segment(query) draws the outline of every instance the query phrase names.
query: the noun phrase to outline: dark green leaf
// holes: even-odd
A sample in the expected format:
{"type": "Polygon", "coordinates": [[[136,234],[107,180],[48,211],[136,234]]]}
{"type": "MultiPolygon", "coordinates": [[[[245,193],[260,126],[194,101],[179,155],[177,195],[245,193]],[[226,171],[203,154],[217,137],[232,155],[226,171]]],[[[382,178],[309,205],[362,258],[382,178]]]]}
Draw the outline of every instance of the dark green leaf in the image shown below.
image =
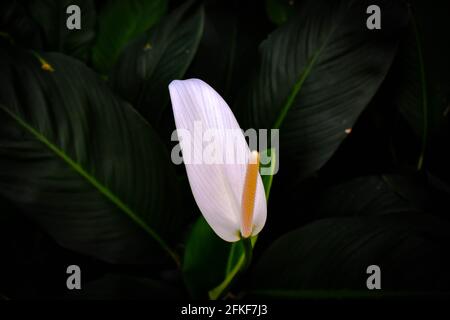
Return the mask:
{"type": "Polygon", "coordinates": [[[286,22],[291,15],[295,14],[294,6],[296,1],[294,0],[266,0],[266,10],[269,17],[271,21],[277,25],[280,25],[286,22]]]}
{"type": "MultiPolygon", "coordinates": [[[[424,159],[430,144],[435,136],[442,133],[445,120],[445,110],[447,106],[444,101],[443,97],[448,89],[439,88],[437,80],[436,70],[432,68],[435,58],[430,59],[429,54],[427,60],[427,53],[432,50],[424,45],[424,33],[421,29],[416,12],[410,11],[411,20],[410,27],[406,36],[402,43],[392,71],[392,83],[396,83],[392,87],[393,102],[415,134],[419,145],[416,164],[418,171],[422,168],[424,159]]],[[[431,43],[429,39],[427,43],[431,43]]]]}
{"type": "Polygon", "coordinates": [[[0,193],[40,225],[62,246],[113,262],[157,262],[158,256],[152,255],[157,247],[162,247],[171,253],[165,242],[175,234],[181,222],[176,210],[177,194],[172,166],[163,146],[147,123],[127,104],[116,98],[103,81],[81,63],[60,54],[33,54],[9,50],[0,51],[1,84],[0,96],[0,193]]]}
{"type": "Polygon", "coordinates": [[[370,217],[338,218],[322,220],[288,233],[275,242],[263,255],[253,270],[251,291],[277,296],[289,296],[294,297],[301,294],[303,290],[367,290],[366,281],[369,276],[365,271],[369,265],[378,265],[381,270],[381,287],[384,291],[433,290],[448,288],[450,278],[448,274],[450,239],[448,232],[449,224],[430,216],[406,214],[404,215],[386,215],[370,217]]]}
{"type": "Polygon", "coordinates": [[[356,178],[328,188],[321,192],[321,195],[315,200],[316,208],[319,217],[348,216],[367,216],[393,213],[412,212],[420,212],[425,209],[426,205],[427,189],[412,177],[408,177],[392,175],[384,175],[380,176],[376,175],[356,178]]]}
{"type": "Polygon", "coordinates": [[[39,26],[31,17],[24,4],[18,1],[4,1],[0,3],[0,40],[7,40],[10,44],[21,45],[26,48],[41,49],[42,47],[42,42],[41,35],[39,31],[39,26]]]}
{"type": "Polygon", "coordinates": [[[93,50],[93,63],[96,69],[101,72],[106,73],[113,67],[122,51],[125,46],[131,41],[157,23],[165,13],[167,8],[167,0],[131,0],[127,1],[119,0],[109,0],[98,16],[98,32],[95,44],[93,50]]]}
{"type": "Polygon", "coordinates": [[[182,78],[195,54],[202,35],[204,15],[202,6],[191,13],[192,4],[188,2],[168,16],[159,24],[126,48],[118,63],[115,67],[111,79],[113,88],[125,99],[130,102],[153,124],[157,124],[160,120],[163,109],[168,105],[169,99],[168,85],[172,80],[182,78]]]}
{"type": "Polygon", "coordinates": [[[437,176],[430,172],[427,172],[427,179],[431,187],[443,194],[447,196],[450,196],[450,184],[437,176]]]}
{"type": "Polygon", "coordinates": [[[369,1],[305,1],[299,8],[299,14],[269,36],[260,46],[261,58],[248,98],[242,101],[240,109],[245,120],[245,127],[262,128],[280,128],[280,148],[284,163],[295,164],[298,177],[306,177],[324,165],[345,138],[357,119],[374,95],[386,75],[396,52],[399,34],[406,21],[406,10],[395,1],[373,1],[369,4],[377,4],[383,7],[383,26],[381,30],[367,30],[365,13],[369,1]]]}
{"type": "Polygon", "coordinates": [[[198,298],[206,298],[209,291],[221,283],[225,277],[227,269],[228,259],[232,245],[222,240],[216,235],[203,217],[200,217],[194,225],[187,242],[183,262],[183,274],[186,285],[191,295],[198,298]]]}
{"type": "Polygon", "coordinates": [[[211,2],[205,2],[205,19],[203,35],[199,45],[198,51],[187,73],[187,78],[199,78],[211,85],[226,101],[230,107],[234,110],[236,98],[245,91],[250,73],[256,61],[258,46],[272,27],[266,20],[264,9],[256,0],[248,2],[240,2],[236,7],[225,2],[217,2],[215,7],[211,2]]]}
{"type": "Polygon", "coordinates": [[[407,38],[403,41],[399,55],[398,62],[401,75],[401,79],[397,79],[399,84],[397,88],[399,94],[395,97],[400,111],[416,133],[421,139],[423,144],[427,134],[428,98],[428,91],[425,72],[425,68],[420,40],[416,23],[412,17],[411,29],[407,34],[407,38]]]}
{"type": "Polygon", "coordinates": [[[45,47],[46,51],[59,51],[76,57],[85,61],[89,58],[91,46],[95,37],[95,30],[96,16],[94,0],[32,0],[29,6],[29,10],[34,20],[39,24],[43,31],[45,47]],[[70,15],[65,12],[69,5],[76,5],[80,7],[81,13],[81,30],[69,30],[66,25],[67,20],[70,15]]]}

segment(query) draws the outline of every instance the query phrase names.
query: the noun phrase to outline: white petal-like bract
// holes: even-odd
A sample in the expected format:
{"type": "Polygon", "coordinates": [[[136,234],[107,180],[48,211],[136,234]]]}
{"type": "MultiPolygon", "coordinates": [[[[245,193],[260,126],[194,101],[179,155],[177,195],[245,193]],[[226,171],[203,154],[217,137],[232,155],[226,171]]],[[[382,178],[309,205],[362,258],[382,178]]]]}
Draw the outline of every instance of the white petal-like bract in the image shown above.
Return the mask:
{"type": "MultiPolygon", "coordinates": [[[[177,130],[191,133],[192,140],[180,137],[180,143],[189,181],[194,197],[199,208],[206,220],[218,236],[227,241],[231,242],[238,241],[241,237],[241,205],[247,165],[250,155],[250,150],[238,123],[229,107],[219,94],[206,83],[198,79],[172,81],[169,88],[177,130]],[[208,147],[214,140],[214,163],[207,163],[203,158],[208,147]],[[189,155],[198,161],[186,161],[185,156],[189,155]],[[200,128],[205,135],[193,134],[200,128]],[[205,140],[208,131],[216,133],[205,140]]],[[[256,235],[264,226],[267,212],[265,195],[261,177],[258,173],[253,218],[253,228],[252,235],[256,235]]]]}

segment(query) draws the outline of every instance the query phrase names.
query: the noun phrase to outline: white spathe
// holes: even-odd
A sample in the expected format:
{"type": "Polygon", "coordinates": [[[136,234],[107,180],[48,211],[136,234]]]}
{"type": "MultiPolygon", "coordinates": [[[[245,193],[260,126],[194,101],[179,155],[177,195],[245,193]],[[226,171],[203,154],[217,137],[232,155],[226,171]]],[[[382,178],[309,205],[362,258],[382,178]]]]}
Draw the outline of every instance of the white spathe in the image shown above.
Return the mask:
{"type": "MultiPolygon", "coordinates": [[[[195,123],[201,123],[203,130],[213,129],[218,131],[217,144],[221,149],[219,154],[224,158],[222,163],[218,164],[192,163],[185,163],[187,173],[192,192],[199,208],[208,223],[217,235],[226,241],[233,242],[241,239],[242,223],[242,200],[248,160],[253,157],[242,132],[236,136],[236,130],[240,130],[239,125],[228,105],[216,91],[202,80],[196,79],[175,80],[170,83],[169,88],[173,111],[177,130],[183,129],[193,133],[195,123]],[[231,152],[235,152],[237,158],[246,158],[245,162],[239,161],[231,164],[224,159],[231,152]],[[229,143],[232,134],[233,145],[229,143]]],[[[259,173],[257,179],[253,218],[252,236],[258,234],[266,223],[267,209],[263,183],[259,173]]],[[[180,139],[180,145],[182,152],[188,148],[192,150],[192,146],[187,139],[180,139]]]]}

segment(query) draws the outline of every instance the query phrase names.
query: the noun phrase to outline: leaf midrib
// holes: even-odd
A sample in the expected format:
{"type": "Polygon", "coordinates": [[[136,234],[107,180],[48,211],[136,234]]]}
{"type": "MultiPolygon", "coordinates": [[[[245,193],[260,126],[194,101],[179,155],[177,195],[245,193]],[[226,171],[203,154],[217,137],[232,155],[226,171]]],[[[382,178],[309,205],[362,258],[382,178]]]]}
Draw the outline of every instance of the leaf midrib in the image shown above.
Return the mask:
{"type": "Polygon", "coordinates": [[[86,171],[81,165],[72,159],[66,153],[51,142],[42,134],[21,118],[2,105],[0,105],[0,108],[18,123],[23,128],[34,136],[39,141],[47,147],[70,166],[74,170],[81,176],[84,178],[102,194],[126,214],[159,244],[174,260],[177,264],[179,263],[177,255],[173,252],[164,240],[151,228],[129,207],[117,196],[109,189],[100,182],[93,176],[86,171]]]}
{"type": "Polygon", "coordinates": [[[300,75],[298,80],[294,84],[292,89],[286,101],[282,107],[279,115],[273,126],[274,129],[279,129],[285,118],[288,112],[292,106],[297,96],[302,88],[304,83],[310,74],[318,59],[324,49],[328,44],[329,40],[336,30],[338,25],[342,18],[346,14],[342,13],[342,15],[336,20],[335,24],[331,29],[329,33],[322,44],[315,52],[304,70],[300,75]]]}

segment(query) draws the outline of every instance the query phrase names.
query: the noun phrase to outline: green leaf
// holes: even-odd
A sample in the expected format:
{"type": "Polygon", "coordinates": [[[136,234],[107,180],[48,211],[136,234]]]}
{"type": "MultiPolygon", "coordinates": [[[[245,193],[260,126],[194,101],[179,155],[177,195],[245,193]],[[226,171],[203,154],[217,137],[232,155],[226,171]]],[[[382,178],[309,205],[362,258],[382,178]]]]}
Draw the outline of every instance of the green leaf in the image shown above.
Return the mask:
{"type": "MultiPolygon", "coordinates": [[[[183,263],[183,275],[185,283],[192,297],[197,298],[207,298],[216,299],[226,293],[241,270],[244,263],[244,249],[241,241],[232,243],[224,241],[217,236],[203,217],[200,217],[194,225],[187,241],[183,263]]],[[[252,241],[253,243],[257,240],[253,237],[252,241]]]]}
{"type": "Polygon", "coordinates": [[[270,148],[265,150],[260,150],[261,157],[266,157],[271,160],[270,161],[269,163],[265,164],[261,163],[260,166],[261,166],[260,171],[261,172],[262,170],[267,171],[271,174],[266,174],[262,175],[262,179],[265,191],[266,201],[268,201],[273,181],[274,176],[278,170],[278,165],[279,167],[277,156],[278,156],[276,151],[275,148],[270,148]]]}
{"type": "Polygon", "coordinates": [[[141,114],[153,124],[158,124],[164,109],[168,104],[169,100],[168,86],[171,81],[183,77],[195,54],[203,32],[204,11],[202,7],[194,9],[191,2],[187,2],[168,16],[159,24],[131,44],[125,49],[113,71],[111,81],[114,90],[138,109],[141,114]]]}
{"type": "Polygon", "coordinates": [[[419,171],[422,167],[427,143],[428,129],[428,92],[425,70],[425,66],[420,37],[414,17],[412,15],[412,29],[408,37],[412,37],[402,48],[401,62],[404,73],[402,81],[399,90],[400,90],[397,102],[400,111],[421,140],[421,151],[418,158],[417,167],[419,171]]]}
{"type": "Polygon", "coordinates": [[[95,37],[96,10],[93,0],[33,0],[29,5],[29,10],[32,17],[39,25],[43,31],[44,45],[46,51],[59,51],[78,58],[86,62],[89,57],[91,48],[95,37]],[[81,29],[69,30],[66,25],[67,20],[69,16],[66,12],[68,5],[76,5],[80,7],[81,13],[81,29]]]}
{"type": "Polygon", "coordinates": [[[192,63],[187,72],[186,78],[200,78],[211,86],[222,96],[233,111],[237,97],[245,91],[251,70],[257,60],[257,48],[261,41],[266,38],[270,26],[267,22],[265,14],[261,8],[253,5],[230,6],[228,2],[218,2],[213,5],[205,4],[205,13],[204,32],[197,51],[192,63]]]}
{"type": "Polygon", "coordinates": [[[295,8],[294,10],[295,0],[266,0],[266,10],[267,14],[272,22],[277,25],[280,25],[286,22],[291,16],[295,14],[295,8]]]}
{"type": "Polygon", "coordinates": [[[426,188],[414,177],[410,176],[390,175],[375,175],[355,178],[327,188],[314,200],[315,204],[315,209],[320,217],[355,216],[366,216],[387,214],[409,212],[421,213],[427,206],[426,202],[428,195],[426,188]]]}
{"type": "Polygon", "coordinates": [[[427,180],[429,184],[433,189],[433,190],[438,192],[445,196],[446,199],[450,194],[450,184],[446,181],[440,178],[431,172],[426,172],[426,174],[427,180]]]}
{"type": "Polygon", "coordinates": [[[6,40],[11,44],[20,45],[26,48],[41,49],[42,47],[42,42],[41,35],[39,31],[39,25],[31,18],[30,14],[25,5],[22,1],[4,1],[0,3],[0,40],[6,40]]]}
{"type": "Polygon", "coordinates": [[[95,44],[93,48],[93,64],[97,70],[103,73],[107,73],[115,64],[124,47],[132,40],[140,35],[158,22],[165,13],[167,8],[167,0],[131,0],[127,1],[117,0],[109,0],[99,14],[98,19],[98,32],[95,44]]]}
{"type": "Polygon", "coordinates": [[[94,73],[81,63],[60,54],[30,54],[14,50],[2,50],[0,54],[1,81],[0,96],[0,193],[40,225],[62,246],[112,262],[146,263],[160,260],[162,249],[175,258],[174,254],[166,242],[177,234],[182,220],[177,211],[177,192],[172,165],[163,145],[150,127],[131,107],[114,96],[104,82],[94,73]]]}
{"type": "Polygon", "coordinates": [[[253,80],[249,95],[240,104],[241,117],[245,120],[245,127],[260,128],[280,128],[280,148],[285,164],[295,165],[298,178],[306,177],[322,167],[343,141],[361,113],[371,100],[386,75],[396,52],[399,34],[406,21],[406,10],[396,2],[388,1],[376,1],[383,9],[383,28],[376,31],[366,29],[364,13],[369,3],[365,1],[316,1],[303,1],[299,9],[299,14],[270,35],[260,46],[260,63],[253,80]]]}
{"type": "Polygon", "coordinates": [[[182,270],[185,283],[192,297],[199,298],[206,298],[208,291],[218,285],[225,278],[228,264],[228,261],[232,244],[220,239],[214,232],[202,216],[196,222],[193,227],[186,244],[182,270]]]}
{"type": "Polygon", "coordinates": [[[240,241],[232,243],[231,246],[230,252],[228,256],[227,269],[223,281],[218,285],[209,291],[209,299],[216,300],[226,295],[234,283],[237,279],[243,272],[247,270],[251,263],[253,254],[253,249],[255,244],[257,240],[257,235],[249,239],[241,239],[240,241]]]}
{"type": "Polygon", "coordinates": [[[450,238],[448,232],[448,223],[426,215],[404,214],[406,215],[385,215],[369,217],[339,218],[321,220],[286,234],[273,243],[262,256],[253,270],[251,284],[249,291],[282,297],[291,296],[301,296],[304,290],[367,290],[366,281],[369,276],[366,272],[368,265],[378,265],[381,270],[381,287],[383,291],[436,290],[447,288],[450,282],[447,257],[450,246],[450,238]]]}
{"type": "MultiPolygon", "coordinates": [[[[423,168],[425,156],[434,142],[445,130],[445,110],[447,107],[444,96],[448,90],[441,87],[443,85],[437,81],[438,75],[445,66],[441,64],[438,68],[434,65],[438,59],[430,47],[425,45],[431,43],[432,39],[425,40],[425,34],[420,23],[420,18],[418,12],[410,11],[411,22],[405,38],[401,44],[400,49],[393,68],[391,81],[396,84],[392,89],[393,102],[416,136],[419,145],[416,166],[417,171],[423,168]]],[[[445,48],[441,53],[445,52],[445,48]]]]}

